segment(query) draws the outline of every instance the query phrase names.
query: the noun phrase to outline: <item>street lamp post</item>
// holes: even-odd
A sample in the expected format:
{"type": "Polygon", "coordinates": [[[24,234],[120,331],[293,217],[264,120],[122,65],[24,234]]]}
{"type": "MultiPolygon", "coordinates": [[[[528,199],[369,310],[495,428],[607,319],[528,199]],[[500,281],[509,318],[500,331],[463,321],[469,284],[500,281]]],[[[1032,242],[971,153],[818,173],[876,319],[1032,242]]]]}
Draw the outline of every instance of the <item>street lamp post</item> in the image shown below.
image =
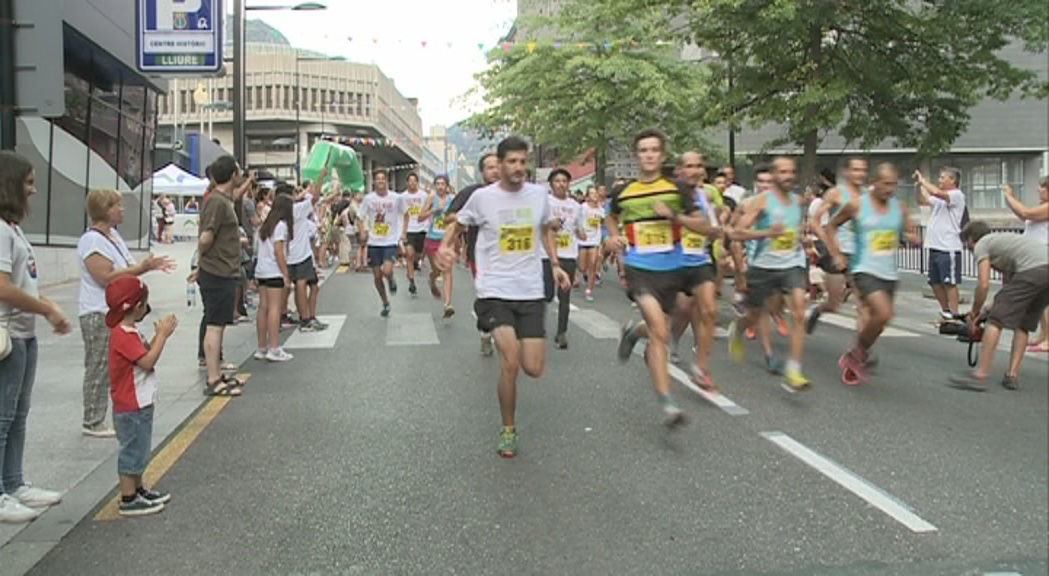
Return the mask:
{"type": "MultiPolygon", "coordinates": [[[[300,149],[301,141],[301,95],[300,62],[305,61],[345,61],[344,57],[300,57],[296,48],[295,59],[295,102],[296,114],[295,129],[296,133],[295,146],[296,161],[295,162],[295,171],[296,181],[301,180],[301,153],[300,149]]],[[[323,124],[323,108],[322,111],[322,136],[324,127],[323,124]]]]}
{"type": "Polygon", "coordinates": [[[234,44],[233,67],[233,142],[234,154],[242,166],[246,165],[247,156],[245,132],[245,105],[246,101],[244,93],[245,75],[245,53],[246,47],[244,31],[245,11],[266,11],[285,10],[304,11],[325,10],[327,6],[314,2],[306,2],[290,6],[245,6],[244,0],[233,0],[233,40],[234,44]]]}

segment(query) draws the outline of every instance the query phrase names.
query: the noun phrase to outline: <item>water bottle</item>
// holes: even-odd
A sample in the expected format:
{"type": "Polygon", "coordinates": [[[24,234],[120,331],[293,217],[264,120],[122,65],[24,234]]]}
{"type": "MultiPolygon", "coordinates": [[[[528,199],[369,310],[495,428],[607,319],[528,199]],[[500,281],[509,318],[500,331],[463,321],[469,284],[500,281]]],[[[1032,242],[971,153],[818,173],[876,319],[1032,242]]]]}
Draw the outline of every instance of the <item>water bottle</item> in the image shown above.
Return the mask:
{"type": "Polygon", "coordinates": [[[194,283],[187,283],[187,306],[191,307],[195,306],[196,302],[196,287],[194,283]]]}

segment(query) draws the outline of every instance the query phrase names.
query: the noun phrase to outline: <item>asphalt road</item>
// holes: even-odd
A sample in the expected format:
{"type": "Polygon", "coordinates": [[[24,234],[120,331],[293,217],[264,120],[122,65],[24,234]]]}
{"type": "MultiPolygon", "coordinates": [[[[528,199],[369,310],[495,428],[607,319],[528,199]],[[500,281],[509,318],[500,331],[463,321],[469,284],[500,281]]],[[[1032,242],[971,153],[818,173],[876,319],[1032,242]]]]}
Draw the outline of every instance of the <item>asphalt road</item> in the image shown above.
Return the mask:
{"type": "MultiPolygon", "coordinates": [[[[457,317],[441,321],[439,305],[427,295],[411,299],[402,280],[390,320],[381,319],[369,276],[338,274],[323,287],[320,314],[347,316],[333,349],[294,349],[295,361],[277,366],[247,362],[252,376],[243,398],[232,400],[158,484],[175,498],[157,517],[110,521],[83,520],[34,570],[33,574],[636,574],[975,574],[1013,571],[1027,576],[1049,572],[1049,435],[1046,361],[1027,361],[1020,392],[967,393],[945,387],[946,375],[965,368],[964,345],[928,335],[886,338],[878,345],[882,363],[870,386],[842,387],[835,361],[852,336],[846,329],[824,324],[809,340],[806,371],[816,384],[811,392],[791,397],[761,367],[756,343],[743,366],[735,366],[719,342],[712,369],[728,398],[747,413],[732,415],[680,386],[676,390],[693,422],[680,432],[665,432],[640,358],[622,366],[614,360],[615,340],[595,338],[573,323],[569,351],[550,350],[547,374],[536,382],[523,377],[519,393],[520,454],[512,461],[495,456],[499,423],[495,392],[497,361],[479,356],[468,277],[458,274],[457,317]],[[439,345],[388,345],[388,325],[407,314],[431,314],[439,345]],[[786,437],[831,461],[829,474],[868,495],[862,498],[775,442],[786,437]],[[917,518],[933,529],[917,532],[899,518],[917,518]],[[871,504],[888,502],[889,514],[871,504]]],[[[618,322],[634,313],[618,289],[605,285],[594,304],[576,303],[618,322]]],[[[408,331],[424,341],[429,319],[416,315],[420,330],[408,331]]]]}

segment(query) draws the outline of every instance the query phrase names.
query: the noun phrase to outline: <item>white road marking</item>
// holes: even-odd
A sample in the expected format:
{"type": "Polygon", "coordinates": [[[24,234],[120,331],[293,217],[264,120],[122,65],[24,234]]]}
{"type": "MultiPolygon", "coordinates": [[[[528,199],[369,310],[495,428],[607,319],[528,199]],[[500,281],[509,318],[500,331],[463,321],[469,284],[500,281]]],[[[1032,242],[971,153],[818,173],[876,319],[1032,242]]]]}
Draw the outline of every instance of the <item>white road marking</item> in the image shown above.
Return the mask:
{"type": "MultiPolygon", "coordinates": [[[[835,313],[825,313],[820,316],[820,321],[829,324],[850,330],[855,330],[856,322],[855,318],[848,316],[835,313]]],[[[891,327],[886,327],[881,334],[882,337],[903,337],[912,338],[921,337],[917,333],[901,330],[891,327]]]]}
{"type": "Polygon", "coordinates": [[[602,313],[594,310],[584,309],[580,309],[570,314],[569,320],[585,331],[593,337],[597,339],[618,339],[620,336],[620,325],[613,320],[602,313]]]}
{"type": "Polygon", "coordinates": [[[937,528],[917,515],[910,507],[849,470],[798,442],[786,434],[778,432],[762,432],[761,435],[825,476],[861,498],[871,505],[879,509],[914,532],[919,533],[937,532],[937,528]]]}
{"type": "Polygon", "coordinates": [[[395,310],[387,320],[386,346],[395,346],[436,345],[440,343],[437,334],[432,315],[428,313],[413,313],[398,315],[395,310]]]}
{"type": "Polygon", "coordinates": [[[691,390],[707,401],[728,414],[736,416],[749,414],[749,411],[737,404],[727,397],[720,393],[710,393],[693,383],[689,375],[675,365],[671,364],[669,366],[670,375],[682,385],[691,390]]]}
{"type": "Polygon", "coordinates": [[[571,304],[570,302],[569,310],[573,312],[580,310],[580,308],[574,304],[571,304]]]}
{"type": "Polygon", "coordinates": [[[318,315],[318,320],[329,325],[328,329],[315,332],[301,332],[297,329],[287,340],[283,347],[287,349],[333,349],[347,317],[346,315],[318,315]]]}

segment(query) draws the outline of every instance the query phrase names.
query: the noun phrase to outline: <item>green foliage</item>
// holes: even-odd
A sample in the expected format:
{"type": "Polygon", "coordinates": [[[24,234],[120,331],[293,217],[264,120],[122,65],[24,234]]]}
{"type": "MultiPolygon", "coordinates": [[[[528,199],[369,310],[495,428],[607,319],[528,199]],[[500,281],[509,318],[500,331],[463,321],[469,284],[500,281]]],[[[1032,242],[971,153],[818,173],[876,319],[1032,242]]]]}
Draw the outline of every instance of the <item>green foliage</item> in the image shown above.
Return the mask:
{"type": "MultiPolygon", "coordinates": [[[[710,92],[715,105],[707,109],[709,122],[726,121],[738,125],[747,122],[754,127],[773,121],[787,126],[787,141],[805,145],[806,156],[814,157],[817,134],[835,128],[846,140],[867,148],[887,140],[901,147],[913,147],[926,156],[946,150],[968,126],[970,108],[985,96],[1003,99],[1016,92],[1037,97],[1049,96],[1049,82],[1029,70],[1019,69],[1002,59],[999,52],[1014,42],[1031,51],[1045,54],[1049,37],[1049,3],[1044,0],[862,0],[694,0],[687,2],[665,0],[661,10],[689,16],[683,37],[720,55],[710,66],[710,92]]],[[[628,0],[609,0],[625,6],[628,0]]]]}
{"type": "Polygon", "coordinates": [[[704,144],[699,133],[707,91],[702,67],[680,60],[669,30],[656,15],[648,16],[612,2],[607,10],[600,2],[576,1],[566,4],[556,19],[537,19],[523,24],[530,30],[544,29],[542,42],[519,37],[512,47],[493,49],[490,68],[477,77],[489,108],[471,118],[467,125],[490,133],[509,131],[525,134],[546,147],[557,147],[562,161],[570,160],[593,148],[601,159],[609,144],[630,143],[633,134],[643,127],[659,126],[666,130],[677,150],[704,144]]]}

